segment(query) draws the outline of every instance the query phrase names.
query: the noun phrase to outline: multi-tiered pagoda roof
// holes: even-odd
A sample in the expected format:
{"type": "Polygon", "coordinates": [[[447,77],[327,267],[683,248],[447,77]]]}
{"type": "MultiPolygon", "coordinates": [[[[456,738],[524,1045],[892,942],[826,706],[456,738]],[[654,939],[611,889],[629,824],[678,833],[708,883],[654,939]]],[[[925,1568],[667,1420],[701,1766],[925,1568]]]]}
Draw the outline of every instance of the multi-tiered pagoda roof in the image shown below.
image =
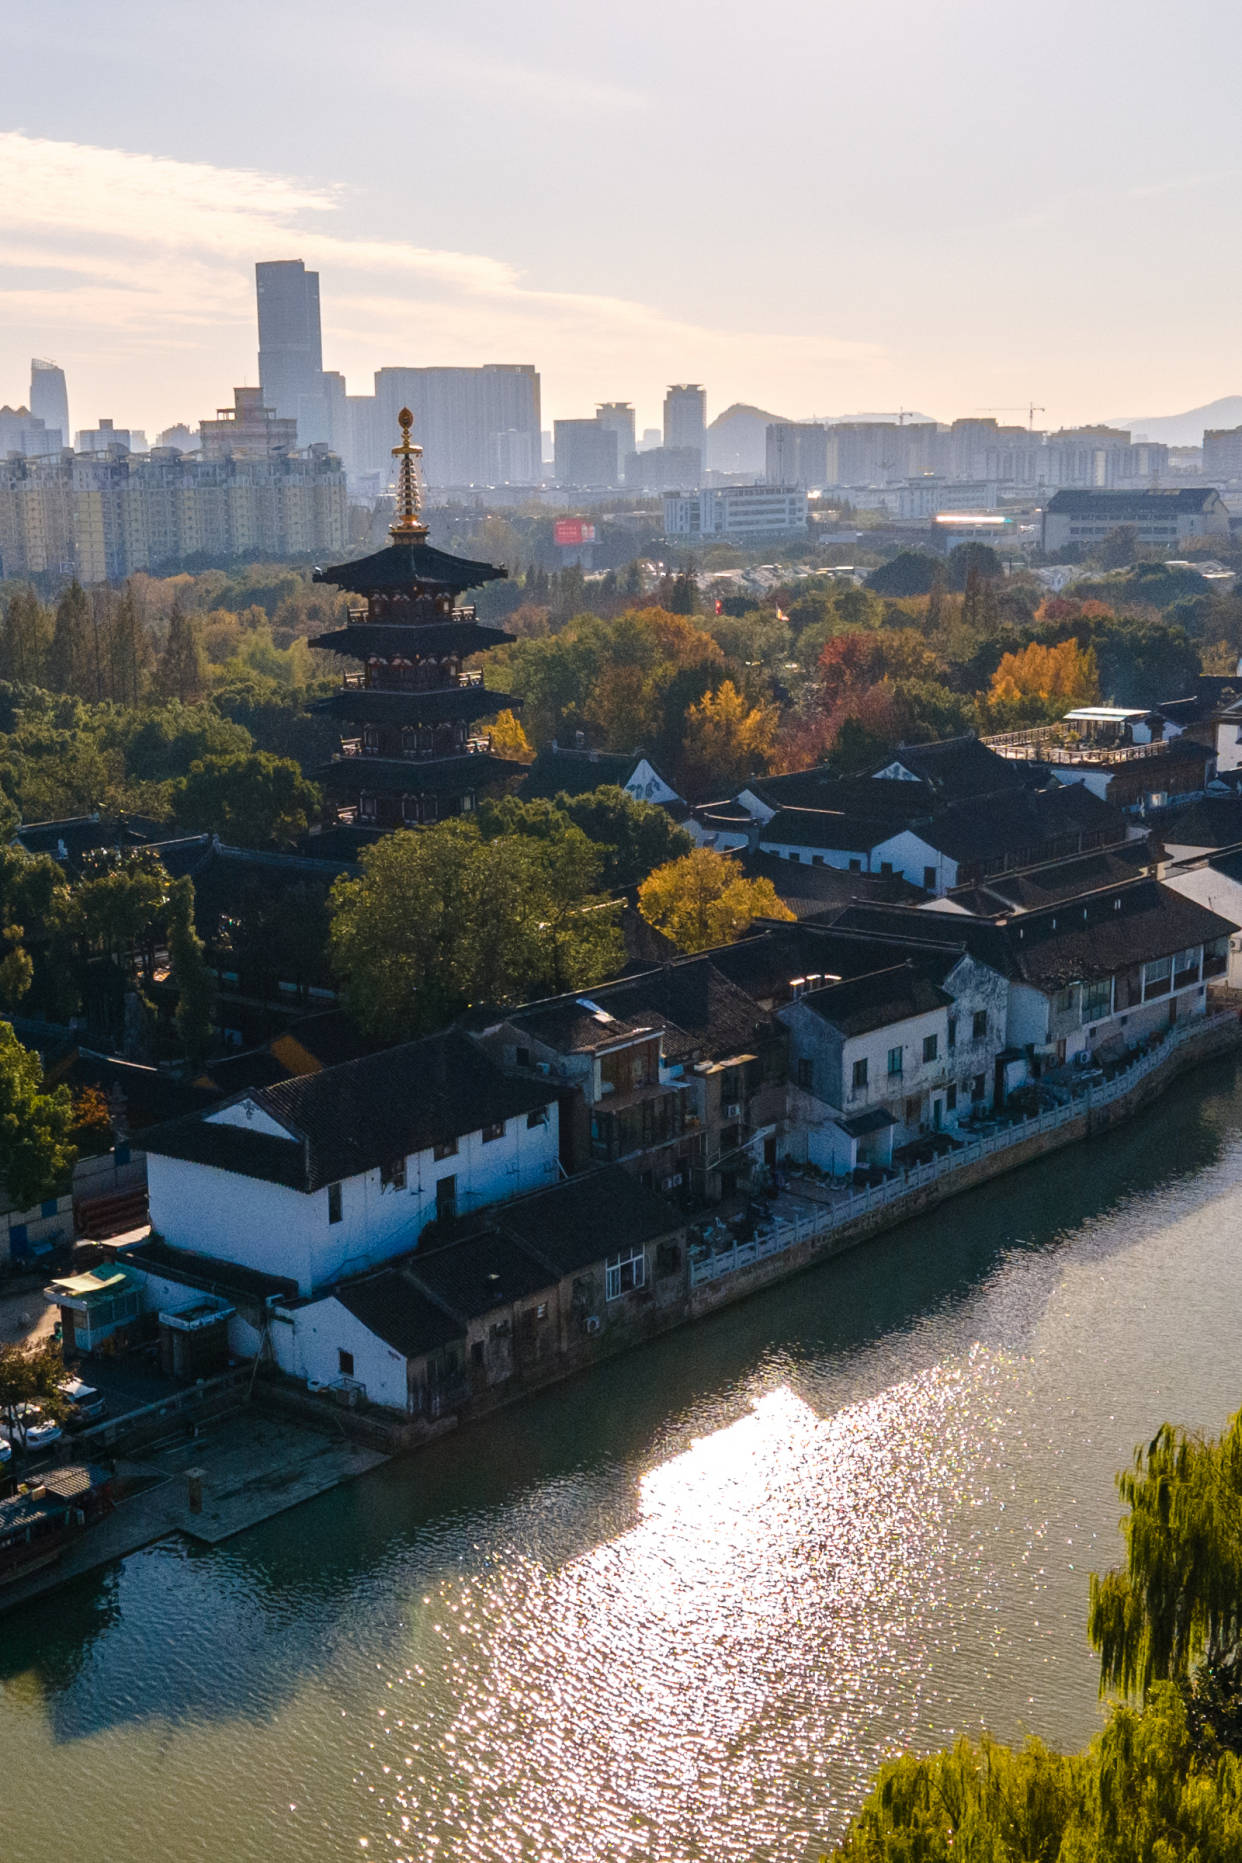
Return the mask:
{"type": "Polygon", "coordinates": [[[316,638],[311,645],[362,662],[362,671],[346,675],[341,690],[317,702],[314,708],[357,728],[342,740],[341,754],[317,774],[336,806],[338,820],[365,829],[413,826],[473,810],[479,791],[521,772],[522,766],[494,754],[489,737],[472,729],[477,722],[517,703],[510,695],[487,689],[481,671],[465,667],[466,660],[513,637],[501,630],[478,623],[474,609],[455,605],[461,592],[507,575],[503,568],[450,555],[429,545],[421,516],[417,463],[421,450],[410,438],[412,415],[402,409],[397,482],[397,513],[388,547],[369,556],[315,572],[315,577],[364,598],[365,606],[350,609],[347,626],[316,638]]]}

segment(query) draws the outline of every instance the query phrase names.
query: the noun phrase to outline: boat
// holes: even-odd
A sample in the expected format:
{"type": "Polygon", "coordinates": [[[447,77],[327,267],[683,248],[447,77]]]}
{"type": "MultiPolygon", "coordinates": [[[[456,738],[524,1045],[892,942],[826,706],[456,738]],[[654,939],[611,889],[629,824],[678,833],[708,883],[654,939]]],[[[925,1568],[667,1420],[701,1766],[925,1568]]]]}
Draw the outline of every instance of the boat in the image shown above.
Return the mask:
{"type": "Polygon", "coordinates": [[[68,1546],[113,1506],[109,1471],[95,1465],[82,1463],[60,1466],[40,1476],[37,1482],[22,1484],[10,1498],[0,1501],[0,1588],[58,1561],[68,1546]]]}

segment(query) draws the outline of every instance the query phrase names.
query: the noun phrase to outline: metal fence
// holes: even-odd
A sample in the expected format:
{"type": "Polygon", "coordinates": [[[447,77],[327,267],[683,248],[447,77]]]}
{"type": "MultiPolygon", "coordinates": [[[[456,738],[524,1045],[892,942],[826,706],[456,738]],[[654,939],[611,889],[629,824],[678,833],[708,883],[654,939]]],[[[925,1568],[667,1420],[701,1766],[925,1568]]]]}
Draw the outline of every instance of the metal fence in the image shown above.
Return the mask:
{"type": "Polygon", "coordinates": [[[920,1189],[963,1170],[982,1159],[1013,1148],[1039,1134],[1050,1133],[1096,1108],[1116,1102],[1163,1063],[1175,1048],[1210,1031],[1238,1021],[1238,1011],[1225,1010],[1171,1028],[1160,1040],[1107,1081],[1075,1089],[1064,1103],[980,1137],[967,1140],[948,1153],[792,1221],[777,1219],[749,1240],[718,1250],[704,1243],[691,1250],[689,1266],[690,1287],[714,1281],[756,1262],[785,1252],[798,1243],[816,1239],[871,1212],[900,1202],[920,1189]]]}

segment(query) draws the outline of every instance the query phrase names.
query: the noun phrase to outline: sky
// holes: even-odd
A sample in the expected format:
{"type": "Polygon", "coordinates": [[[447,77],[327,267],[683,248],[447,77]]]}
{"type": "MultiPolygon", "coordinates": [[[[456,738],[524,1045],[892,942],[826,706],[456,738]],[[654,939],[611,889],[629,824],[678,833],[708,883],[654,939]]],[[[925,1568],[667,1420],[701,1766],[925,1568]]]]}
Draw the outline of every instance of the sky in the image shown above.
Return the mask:
{"type": "Polygon", "coordinates": [[[1234,209],[1242,161],[1235,130],[1242,10],[1218,0],[1049,0],[1034,11],[983,0],[779,0],[628,0],[624,6],[557,0],[378,6],[371,0],[160,0],[3,0],[0,24],[0,404],[26,401],[32,354],[66,367],[74,428],[108,417],[149,431],[209,414],[257,374],[253,262],[298,256],[320,272],[325,362],[363,394],[378,366],[534,362],[542,372],[544,426],[613,399],[634,401],[640,427],[656,425],[667,382],[703,381],[710,415],[742,400],[791,418],[911,408],[944,420],[985,410],[1042,425],[1181,410],[1242,389],[1237,353],[1242,266],[1234,209]]]}

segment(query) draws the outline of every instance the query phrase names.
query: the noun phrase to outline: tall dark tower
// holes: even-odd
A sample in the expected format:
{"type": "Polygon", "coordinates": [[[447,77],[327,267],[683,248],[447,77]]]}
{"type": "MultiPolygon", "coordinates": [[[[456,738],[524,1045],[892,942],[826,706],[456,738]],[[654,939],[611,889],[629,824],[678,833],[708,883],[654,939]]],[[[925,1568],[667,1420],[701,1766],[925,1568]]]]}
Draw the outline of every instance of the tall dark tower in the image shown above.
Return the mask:
{"type": "Polygon", "coordinates": [[[430,547],[420,511],[419,448],[410,438],[413,416],[403,408],[399,417],[403,440],[393,451],[397,467],[397,514],[388,548],[352,562],[315,572],[315,578],[365,597],[366,607],[350,610],[347,627],[314,639],[312,645],[362,662],[362,672],[346,673],[341,691],[316,702],[314,708],[355,725],[359,735],[343,739],[341,754],[317,775],[335,805],[337,822],[361,829],[412,827],[473,811],[479,791],[523,770],[523,765],[493,755],[490,736],[472,734],[472,724],[516,703],[509,695],[486,689],[481,672],[462,670],[466,658],[513,638],[502,630],[478,624],[473,608],[455,606],[461,592],[507,574],[503,568],[458,558],[430,547]]]}

